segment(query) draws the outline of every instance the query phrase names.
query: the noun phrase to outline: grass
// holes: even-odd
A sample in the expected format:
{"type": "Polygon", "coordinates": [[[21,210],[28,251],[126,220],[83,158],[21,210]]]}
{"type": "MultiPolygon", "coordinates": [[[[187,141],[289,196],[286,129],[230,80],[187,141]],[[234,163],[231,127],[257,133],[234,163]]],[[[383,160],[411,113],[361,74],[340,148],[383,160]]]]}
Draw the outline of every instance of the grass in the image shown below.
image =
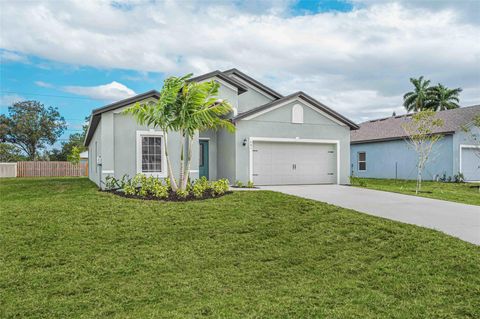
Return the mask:
{"type": "MultiPolygon", "coordinates": [[[[421,191],[418,196],[431,198],[480,206],[480,199],[479,184],[467,183],[448,183],[427,181],[423,181],[422,184],[421,191]]],[[[410,195],[415,195],[416,181],[412,180],[377,179],[369,178],[357,178],[354,185],[366,188],[399,193],[410,195]]]]}
{"type": "Polygon", "coordinates": [[[183,203],[147,201],[125,198],[101,192],[87,179],[75,178],[4,180],[0,180],[0,318],[7,318],[323,318],[480,318],[480,247],[459,240],[435,231],[378,218],[322,203],[266,191],[238,192],[216,199],[183,203]]]}

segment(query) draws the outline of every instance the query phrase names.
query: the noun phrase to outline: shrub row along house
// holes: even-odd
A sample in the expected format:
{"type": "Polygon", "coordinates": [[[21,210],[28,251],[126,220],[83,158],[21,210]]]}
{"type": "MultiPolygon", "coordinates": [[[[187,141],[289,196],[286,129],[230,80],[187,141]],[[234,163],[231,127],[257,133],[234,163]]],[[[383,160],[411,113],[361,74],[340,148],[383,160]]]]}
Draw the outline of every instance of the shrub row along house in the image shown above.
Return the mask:
{"type": "MultiPolygon", "coordinates": [[[[250,181],[258,185],[287,184],[349,183],[350,171],[350,131],[359,128],[356,124],[303,92],[298,92],[284,96],[236,69],[224,71],[216,71],[190,79],[198,82],[214,80],[220,84],[219,97],[228,101],[233,107],[233,111],[228,116],[236,128],[235,134],[222,130],[201,132],[195,137],[190,175],[193,179],[204,176],[211,180],[226,178],[231,182],[240,181],[245,184],[250,181]]],[[[144,103],[157,100],[160,92],[154,90],[93,110],[85,141],[88,147],[89,163],[89,178],[102,188],[107,176],[121,177],[126,174],[130,176],[140,173],[150,176],[167,177],[163,132],[157,128],[139,125],[131,115],[125,115],[123,111],[137,102],[144,103]]],[[[177,147],[170,154],[174,170],[178,171],[180,151],[177,147]]],[[[169,133],[169,146],[180,143],[180,133],[169,133]]]]}
{"type": "MultiPolygon", "coordinates": [[[[359,129],[351,132],[351,174],[358,177],[381,178],[415,179],[417,174],[416,170],[417,158],[415,153],[409,146],[405,140],[406,136],[403,126],[410,118],[410,114],[379,119],[361,123],[359,129]]],[[[464,175],[465,181],[480,181],[480,158],[478,154],[478,147],[473,139],[472,134],[480,135],[480,128],[471,125],[475,116],[480,116],[480,105],[465,107],[437,112],[436,117],[443,120],[444,125],[434,131],[445,136],[434,147],[430,160],[423,173],[424,179],[433,180],[445,178],[449,179],[460,173],[464,175]]]]}

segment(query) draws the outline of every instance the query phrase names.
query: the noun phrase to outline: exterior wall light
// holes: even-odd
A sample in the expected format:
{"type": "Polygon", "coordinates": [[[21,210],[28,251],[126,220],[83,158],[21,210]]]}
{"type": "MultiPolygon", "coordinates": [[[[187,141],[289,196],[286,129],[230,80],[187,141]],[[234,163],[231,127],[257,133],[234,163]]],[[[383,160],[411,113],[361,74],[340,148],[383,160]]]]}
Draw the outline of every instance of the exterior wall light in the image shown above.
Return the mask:
{"type": "Polygon", "coordinates": [[[247,140],[245,137],[243,141],[243,146],[246,146],[247,144],[247,140]]]}

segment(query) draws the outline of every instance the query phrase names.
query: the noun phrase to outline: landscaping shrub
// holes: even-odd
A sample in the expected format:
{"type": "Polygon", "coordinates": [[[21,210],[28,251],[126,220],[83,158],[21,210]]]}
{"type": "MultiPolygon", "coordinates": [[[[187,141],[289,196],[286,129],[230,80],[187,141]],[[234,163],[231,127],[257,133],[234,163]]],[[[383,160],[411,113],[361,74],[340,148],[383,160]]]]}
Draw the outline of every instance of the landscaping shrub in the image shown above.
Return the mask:
{"type": "Polygon", "coordinates": [[[220,179],[220,180],[213,182],[212,188],[213,190],[214,195],[218,196],[221,195],[225,194],[229,189],[229,183],[228,179],[220,179]]]}
{"type": "Polygon", "coordinates": [[[186,199],[187,198],[189,194],[187,190],[183,190],[179,189],[174,193],[176,194],[178,198],[182,199],[186,199]]]}
{"type": "Polygon", "coordinates": [[[255,188],[254,183],[252,181],[248,181],[247,184],[245,184],[242,182],[237,180],[234,185],[233,187],[240,188],[255,188]]]}
{"type": "Polygon", "coordinates": [[[182,190],[172,191],[169,178],[161,179],[152,176],[148,177],[143,174],[136,174],[132,179],[127,176],[123,176],[121,180],[117,180],[113,177],[109,176],[106,180],[105,185],[106,190],[121,195],[129,197],[135,197],[147,199],[179,200],[200,199],[222,196],[228,192],[229,188],[229,183],[227,179],[223,179],[215,182],[208,181],[204,176],[194,181],[189,181],[186,190],[182,190]]]}
{"type": "Polygon", "coordinates": [[[165,185],[162,184],[160,180],[156,179],[155,178],[152,186],[151,191],[152,196],[160,199],[164,199],[168,197],[169,193],[169,188],[165,185]]]}
{"type": "Polygon", "coordinates": [[[464,181],[464,177],[463,173],[459,172],[457,173],[459,174],[454,175],[454,182],[457,183],[463,183],[464,181]]]}
{"type": "Polygon", "coordinates": [[[122,189],[125,187],[126,183],[129,179],[129,175],[128,174],[124,174],[121,179],[116,179],[114,176],[110,176],[110,175],[106,177],[105,186],[106,189],[109,190],[113,190],[122,189]]]}
{"type": "Polygon", "coordinates": [[[211,193],[212,187],[207,179],[203,176],[195,181],[192,188],[192,192],[195,198],[201,198],[211,193]]]}

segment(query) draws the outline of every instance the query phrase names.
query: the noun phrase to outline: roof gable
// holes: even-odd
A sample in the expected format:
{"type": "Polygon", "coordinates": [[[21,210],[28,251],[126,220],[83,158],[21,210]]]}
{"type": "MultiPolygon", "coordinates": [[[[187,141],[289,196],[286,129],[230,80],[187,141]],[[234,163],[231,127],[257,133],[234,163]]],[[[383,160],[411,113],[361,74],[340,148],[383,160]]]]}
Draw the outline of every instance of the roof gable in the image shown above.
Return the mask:
{"type": "Polygon", "coordinates": [[[298,100],[311,107],[319,111],[326,116],[331,119],[346,125],[352,129],[357,129],[358,127],[355,123],[336,112],[303,92],[300,91],[263,105],[253,109],[249,110],[238,115],[232,119],[235,123],[240,120],[252,118],[260,115],[270,111],[287,104],[293,101],[298,100]]]}

